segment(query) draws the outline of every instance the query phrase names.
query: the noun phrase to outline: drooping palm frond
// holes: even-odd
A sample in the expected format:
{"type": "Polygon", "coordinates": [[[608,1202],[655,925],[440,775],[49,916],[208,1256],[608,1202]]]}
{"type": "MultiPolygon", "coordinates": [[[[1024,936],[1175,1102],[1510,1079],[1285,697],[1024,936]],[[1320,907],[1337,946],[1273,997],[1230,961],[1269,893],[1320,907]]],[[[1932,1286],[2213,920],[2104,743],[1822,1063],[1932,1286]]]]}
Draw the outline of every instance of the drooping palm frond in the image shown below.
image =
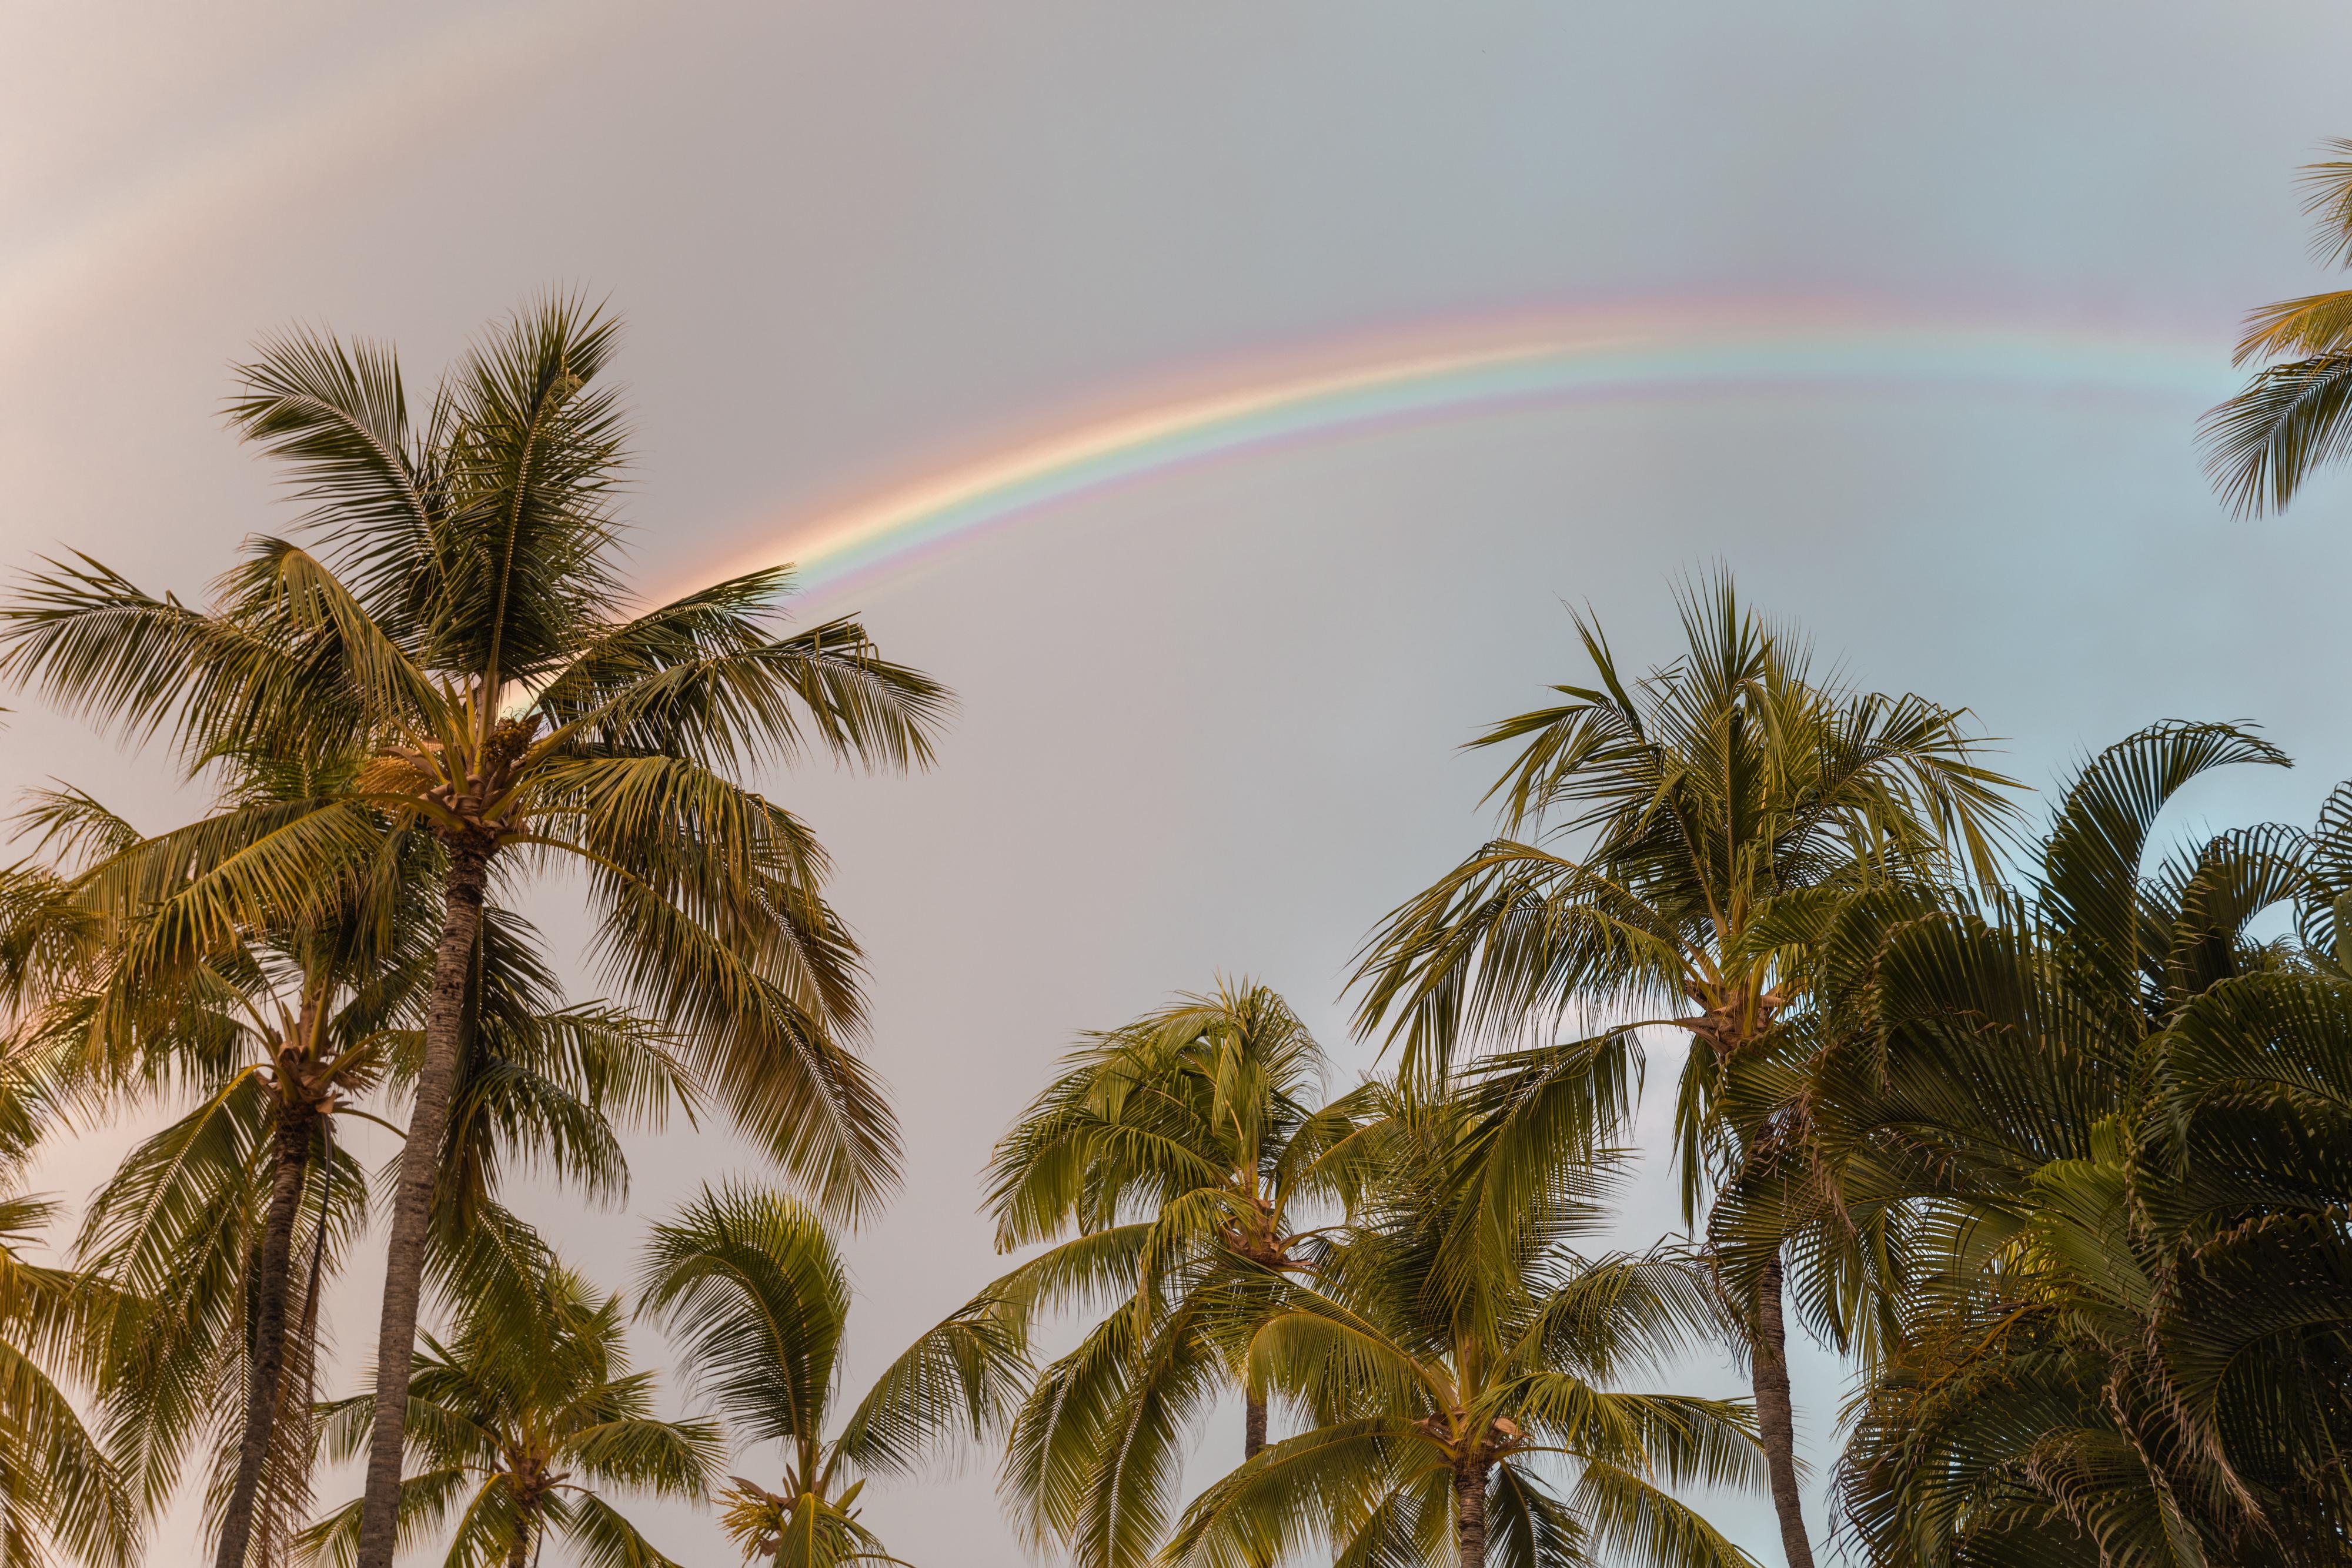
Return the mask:
{"type": "Polygon", "coordinates": [[[142,1543],[144,1521],[134,1489],[101,1440],[86,1427],[74,1396],[75,1385],[95,1380],[103,1365],[103,1333],[121,1301],[101,1281],[34,1262],[26,1254],[57,1213],[55,1202],[15,1190],[0,1196],[0,1559],[38,1568],[62,1555],[103,1568],[131,1568],[142,1543]]]}
{"type": "MultiPolygon", "coordinates": [[[[2232,361],[2238,367],[2263,359],[2280,361],[2259,369],[2243,390],[2203,415],[2199,429],[2208,475],[2233,511],[2242,516],[2284,510],[2312,474],[2342,457],[2348,438],[2347,388],[2352,388],[2352,291],[2328,291],[2261,307],[2249,314],[2232,361]]],[[[2312,254],[2322,266],[2341,267],[2352,262],[2352,162],[2345,159],[2352,145],[2337,139],[2326,144],[2336,156],[2305,167],[2305,211],[2315,219],[2312,254]]]]}

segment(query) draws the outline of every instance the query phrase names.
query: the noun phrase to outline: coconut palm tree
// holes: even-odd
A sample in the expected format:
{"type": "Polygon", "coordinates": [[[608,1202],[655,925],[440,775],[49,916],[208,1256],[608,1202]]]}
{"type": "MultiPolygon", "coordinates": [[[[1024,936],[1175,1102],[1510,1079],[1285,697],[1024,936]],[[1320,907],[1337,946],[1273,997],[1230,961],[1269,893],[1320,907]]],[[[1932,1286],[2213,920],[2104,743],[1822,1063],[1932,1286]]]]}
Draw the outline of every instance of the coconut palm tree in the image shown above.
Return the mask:
{"type": "Polygon", "coordinates": [[[641,1310],[671,1328],[689,1385],[728,1422],[739,1442],[781,1447],[784,1463],[777,1487],[736,1475],[719,1500],[724,1525],[751,1560],[766,1559],[784,1568],[824,1568],[856,1561],[894,1561],[860,1520],[856,1502],[868,1478],[912,1472],[936,1447],[956,1436],[980,1436],[1017,1398],[1026,1370],[1019,1320],[986,1300],[959,1311],[926,1333],[887,1368],[835,1428],[851,1294],[842,1260],[818,1215],[782,1194],[732,1186],[709,1189],[654,1229],[640,1283],[641,1310]]]}
{"type": "MultiPolygon", "coordinates": [[[[1632,1057],[1642,1027],[1669,1027],[1690,1036],[1675,1111],[1685,1218],[1695,1221],[1773,1128],[1739,1124],[1722,1092],[1727,1075],[1782,1051],[1809,1000],[1813,962],[1804,943],[1788,938],[1801,913],[1879,884],[1964,871],[1991,879],[2010,782],[1982,766],[1964,713],[1916,697],[1859,693],[1811,674],[1805,649],[1740,606],[1727,576],[1690,587],[1679,603],[1686,653],[1628,687],[1598,626],[1576,621],[1598,685],[1558,686],[1563,703],[1502,721],[1472,744],[1517,749],[1491,794],[1503,800],[1503,834],[1390,915],[1367,945],[1359,969],[1361,1024],[1403,1042],[1405,1083],[1417,1093],[1438,1094],[1465,1038],[1517,1038],[1598,1012],[1633,1013],[1591,1043],[1632,1057]]],[[[1783,1315],[1784,1260],[1776,1244],[1725,1281],[1739,1292],[1761,1435],[1789,1568],[1812,1568],[1796,1470],[1783,1315]]]]}
{"type": "MultiPolygon", "coordinates": [[[[1000,1250],[1058,1242],[991,1287],[991,1295],[1034,1316],[1071,1302],[1108,1300],[1117,1304],[1078,1347],[1045,1368],[1013,1425],[1003,1480],[1037,1539],[1061,1542],[1081,1563],[1120,1568],[1145,1562],[1164,1536],[1190,1434],[1236,1380],[1201,1323],[1202,1305],[1263,1276],[1312,1273],[1329,1222],[1338,1219],[1366,1158],[1362,1092],[1316,1107],[1327,1062],[1309,1031],[1281,997],[1264,986],[1220,981],[1213,992],[1186,996],[1116,1030],[1089,1036],[995,1149],[989,1192],[1000,1250]]],[[[1266,1404],[1245,1393],[1243,1457],[1266,1443],[1266,1404]]]]}
{"type": "MultiPolygon", "coordinates": [[[[341,904],[178,969],[138,962],[147,928],[173,919],[178,886],[204,869],[203,841],[221,819],[328,795],[349,783],[349,765],[304,768],[247,754],[224,758],[222,812],[193,832],[142,837],[83,791],[40,791],[24,817],[51,846],[93,861],[71,879],[71,909],[124,931],[81,988],[54,996],[42,1030],[107,1061],[105,1099],[193,1098],[188,1113],[135,1149],[91,1204],[82,1230],[81,1260],[133,1303],[116,1322],[105,1401],[114,1448],[131,1458],[152,1505],[175,1489],[188,1440],[209,1427],[223,1441],[213,1491],[221,1568],[270,1560],[308,1509],[310,1385],[320,1301],[366,1212],[365,1176],[331,1135],[338,1119],[382,1120],[367,1109],[413,1082],[436,937],[433,837],[416,828],[386,831],[376,875],[341,904]]],[[[608,1199],[621,1197],[627,1173],[607,1116],[656,1121],[692,1088],[663,1043],[639,1021],[606,1007],[564,1008],[528,926],[493,907],[485,915],[468,1006],[467,1052],[437,1188],[436,1260],[445,1270],[474,1267],[466,1293],[478,1299],[491,1285],[479,1268],[536,1249],[526,1229],[495,1207],[500,1157],[522,1152],[608,1199]],[[501,1243],[468,1250],[465,1239],[478,1230],[501,1243]]]]}
{"type": "MultiPolygon", "coordinates": [[[[1279,1561],[1320,1537],[1345,1568],[1371,1563],[1555,1568],[1624,1559],[1679,1568],[1751,1568],[1748,1558],[1668,1489],[1693,1482],[1756,1484],[1763,1469],[1748,1411],[1737,1403],[1619,1387],[1720,1333],[1712,1285],[1701,1262],[1669,1251],[1587,1259],[1569,1244],[1605,1222],[1604,1198],[1621,1156],[1568,1138],[1549,1158],[1528,1159],[1521,1092],[1491,1076],[1474,1092],[1441,1102],[1398,1100],[1385,1125],[1383,1173],[1309,1283],[1278,1281],[1273,1305],[1244,1296],[1234,1319],[1249,1383],[1297,1406],[1307,1429],[1268,1446],[1193,1501],[1166,1554],[1171,1563],[1232,1568],[1279,1561]]],[[[1585,1053],[1585,1072],[1609,1071],[1598,1052],[1585,1053]]]]}
{"type": "MultiPolygon", "coordinates": [[[[454,1523],[445,1561],[450,1568],[533,1563],[550,1538],[567,1541],[583,1561],[648,1568],[676,1568],[604,1495],[616,1490],[674,1499],[700,1499],[725,1456],[715,1423],[663,1421],[654,1415],[654,1376],[630,1370],[621,1298],[598,1291],[572,1270],[557,1267],[537,1282],[530,1312],[467,1319],[446,1345],[428,1334],[412,1364],[407,1388],[409,1445],[425,1467],[403,1481],[399,1513],[402,1537],[414,1541],[454,1523]]],[[[303,1533],[305,1556],[345,1566],[355,1559],[362,1504],[355,1500],[303,1533]]],[[[362,1395],[325,1408],[331,1449],[341,1459],[360,1453],[370,1432],[373,1396],[362,1395]]]]}
{"type": "Polygon", "coordinates": [[[0,612],[0,673],[136,735],[167,731],[193,758],[230,744],[293,758],[355,752],[365,759],[351,793],[286,807],[266,824],[248,820],[154,941],[200,953],[325,901],[373,860],[380,820],[429,829],[442,851],[438,936],[409,1129],[392,1197],[362,1568],[389,1568],[405,1405],[399,1396],[423,1285],[439,1156],[461,1065],[468,977],[492,877],[565,863],[583,880],[606,972],[626,1000],[677,1031],[712,1095],[836,1210],[868,1201],[895,1170],[895,1126],[877,1089],[845,1046],[864,1022],[856,946],[822,895],[825,857],[804,823],[738,781],[743,771],[822,745],[836,757],[896,767],[926,761],[947,695],[925,676],[883,659],[854,620],[786,635],[774,623],[788,570],[754,571],[626,616],[615,500],[625,435],[615,392],[603,382],[617,325],[571,299],[548,298],[478,342],[414,425],[396,359],[388,350],[296,332],[243,370],[232,423],[288,466],[318,548],[257,538],[207,610],[153,596],[87,558],[37,572],[0,612]]]}
{"type": "MultiPolygon", "coordinates": [[[[2352,437],[2352,291],[2331,290],[2265,305],[2250,315],[2233,357],[2236,365],[2271,359],[2239,393],[2209,412],[2200,425],[2209,476],[2241,516],[2286,507],[2310,474],[2342,456],[2352,437]]],[[[2326,143],[2334,157],[2308,165],[2303,172],[2305,210],[2316,219],[2314,256],[2326,265],[2352,265],[2352,140],[2326,143]]]]}
{"type": "Polygon", "coordinates": [[[2028,895],[1847,908],[1823,940],[1850,980],[1834,988],[1823,1052],[1804,1075],[1816,1148],[1848,1207],[1897,1216],[1911,1264],[1895,1281],[1901,1330],[1861,1398],[1839,1493],[1873,1562],[1915,1568],[1963,1564],[2336,1563],[2352,1517],[2352,1252],[2342,1222],[2352,1202],[2352,983],[2338,921],[2352,906],[2352,786],[2338,789],[2313,834],[2270,827],[2223,834],[2159,859],[2153,840],[2159,814],[2183,786],[2222,765],[2284,761],[2260,739],[2230,727],[2166,725],[2118,743],[2084,768],[2042,850],[2028,895]],[[2264,942],[2249,927],[2281,904],[2297,910],[2297,935],[2264,942]]]}

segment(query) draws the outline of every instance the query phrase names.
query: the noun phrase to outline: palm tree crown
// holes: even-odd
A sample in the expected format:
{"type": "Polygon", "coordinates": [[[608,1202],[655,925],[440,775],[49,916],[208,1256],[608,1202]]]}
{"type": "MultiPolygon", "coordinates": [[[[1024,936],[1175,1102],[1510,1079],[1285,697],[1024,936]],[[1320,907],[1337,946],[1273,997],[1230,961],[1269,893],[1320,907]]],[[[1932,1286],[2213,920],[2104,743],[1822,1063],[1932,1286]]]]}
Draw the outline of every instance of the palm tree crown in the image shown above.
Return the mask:
{"type": "MultiPolygon", "coordinates": [[[[409,1442],[424,1467],[404,1480],[400,1506],[402,1534],[414,1539],[455,1521],[446,1561],[453,1568],[534,1563],[545,1539],[563,1538],[584,1561],[650,1568],[676,1568],[603,1494],[614,1489],[680,1499],[701,1498],[722,1457],[715,1424],[660,1421],[654,1414],[652,1375],[630,1371],[620,1297],[597,1291],[573,1271],[558,1266],[537,1280],[530,1312],[469,1318],[446,1345],[427,1334],[408,1378],[409,1442]]],[[[345,1565],[356,1556],[360,1506],[356,1500],[305,1533],[310,1554],[345,1565]]],[[[372,1396],[362,1396],[326,1407],[331,1448],[344,1459],[360,1452],[372,1425],[372,1396]]]]}
{"type": "Polygon", "coordinates": [[[2337,924],[2352,884],[2352,785],[2337,789],[2314,834],[2272,827],[2224,833],[2160,859],[2153,844],[2158,813],[2185,785],[2221,765],[2284,762],[2274,748],[2231,727],[2168,724],[2119,742],[2084,768],[2042,848],[2031,898],[1906,897],[1850,906],[1825,940],[1845,975],[1821,1058],[1804,1076],[1820,1158],[1853,1212],[1890,1214],[1910,1265],[1886,1280],[1902,1329],[1862,1399],[1839,1493],[1873,1562],[1912,1568],[1970,1565],[2338,1562],[2352,1506],[2340,1458],[2352,1434],[2343,1372],[2352,1358],[2352,1256],[2342,1218],[2352,1207],[2352,993],[2337,924]],[[2282,903],[2299,915],[2295,935],[2265,943],[2249,926],[2282,903]]]}
{"type": "MultiPolygon", "coordinates": [[[[1045,1369],[1014,1422],[1003,1484],[1034,1537],[1062,1542],[1082,1563],[1105,1568],[1143,1563],[1156,1548],[1173,1509],[1186,1438],[1235,1379],[1201,1319],[1204,1303],[1263,1275],[1312,1270],[1361,1166],[1360,1094],[1315,1107],[1326,1065],[1321,1050],[1292,1009],[1271,988],[1244,982],[1179,999],[1118,1030],[1089,1037],[998,1145],[990,1174],[1000,1249],[1057,1241],[991,1288],[1032,1317],[1066,1304],[1109,1301],[1113,1308],[1077,1347],[1045,1369]]],[[[1244,1458],[1266,1441],[1266,1406],[1255,1395],[1244,1398],[1244,1458]]]]}
{"type": "Polygon", "coordinates": [[[642,1310],[670,1327],[689,1381],[746,1443],[781,1448],[783,1471],[775,1488],[738,1475],[721,1498],[722,1521],[750,1559],[766,1558],[782,1568],[833,1568],[854,1560],[889,1560],[874,1534],[859,1522],[856,1500],[872,1475],[907,1475],[948,1439],[983,1433],[1015,1396],[1026,1370],[1019,1322],[985,1300],[953,1314],[916,1341],[834,1427],[852,1296],[842,1260],[818,1215],[784,1195],[734,1186],[704,1193],[654,1230],[640,1285],[642,1310]]]}
{"type": "Polygon", "coordinates": [[[1276,1561],[1322,1534],[1340,1563],[1559,1568],[1627,1558],[1673,1568],[1749,1568],[1745,1556],[1664,1487],[1695,1481],[1755,1481],[1762,1469],[1745,1409],[1731,1402],[1619,1390],[1612,1385],[1712,1338],[1719,1328],[1705,1269],[1675,1254],[1584,1259],[1568,1243],[1599,1225],[1618,1157],[1569,1140],[1530,1159],[1526,1096],[1494,1078],[1476,1092],[1433,1103],[1394,1098],[1381,1131],[1383,1174],[1310,1284],[1282,1281],[1270,1306],[1245,1297],[1225,1331],[1240,1333],[1250,1383],[1297,1406],[1308,1429],[1268,1447],[1192,1503],[1168,1554],[1175,1563],[1229,1568],[1276,1561]]]}

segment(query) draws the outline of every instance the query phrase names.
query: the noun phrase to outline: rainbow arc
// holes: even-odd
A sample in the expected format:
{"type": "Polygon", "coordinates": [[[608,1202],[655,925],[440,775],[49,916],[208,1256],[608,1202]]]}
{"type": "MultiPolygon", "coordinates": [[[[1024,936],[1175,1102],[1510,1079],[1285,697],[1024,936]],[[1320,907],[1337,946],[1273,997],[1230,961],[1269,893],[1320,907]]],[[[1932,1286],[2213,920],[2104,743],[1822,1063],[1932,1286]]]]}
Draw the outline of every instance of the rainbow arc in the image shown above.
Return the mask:
{"type": "Polygon", "coordinates": [[[1244,377],[1228,389],[1106,414],[985,458],[896,486],[828,514],[763,523],[761,546],[734,564],[740,570],[788,559],[796,565],[803,593],[825,593],[869,583],[927,553],[1096,489],[1181,465],[1400,421],[1454,418],[1516,405],[1869,388],[2039,392],[2076,390],[2205,405],[2226,394],[2231,383],[2226,341],[2017,321],[1921,320],[1814,309],[1738,312],[1699,308],[1525,324],[1448,349],[1360,349],[1330,370],[1244,377]]]}

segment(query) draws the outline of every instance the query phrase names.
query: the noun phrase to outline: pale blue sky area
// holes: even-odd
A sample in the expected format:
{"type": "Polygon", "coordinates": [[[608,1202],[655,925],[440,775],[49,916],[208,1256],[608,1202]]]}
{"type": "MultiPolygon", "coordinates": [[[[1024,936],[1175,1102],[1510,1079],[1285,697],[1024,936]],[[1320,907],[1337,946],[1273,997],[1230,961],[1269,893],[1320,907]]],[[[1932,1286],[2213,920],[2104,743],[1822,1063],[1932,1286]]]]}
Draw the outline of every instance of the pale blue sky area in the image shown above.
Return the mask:
{"type": "MultiPolygon", "coordinates": [[[[283,526],[267,476],[221,429],[226,366],[257,335],[295,319],[396,340],[422,381],[477,324],[551,284],[605,293],[632,322],[623,364],[644,431],[631,511],[648,578],[735,556],[810,507],[1161,387],[1431,321],[1646,299],[1842,299],[2210,344],[2216,396],[2241,311],[2316,286],[2291,178],[2323,137],[2352,132],[2341,103],[2352,16],[2338,5],[1681,5],[1307,3],[321,6],[250,4],[21,8],[0,26],[0,536],[8,566],[71,545],[156,586],[195,594],[247,530],[283,526]]],[[[840,861],[839,898],[873,956],[877,1060],[895,1087],[910,1148],[905,1194],[856,1244],[858,1366],[872,1368],[994,1269],[973,1188],[989,1144],[1075,1030],[1114,1023],[1223,967],[1283,987],[1356,1069],[1339,991],[1372,920],[1478,839],[1482,768],[1452,747],[1577,671],[1561,600],[1592,604],[1630,663],[1671,652],[1670,579],[1717,560],[1861,682],[1972,706],[2031,782],[2149,719],[2253,719],[2303,766],[2205,785],[2183,819],[2306,818],[2351,762],[2341,624],[2352,489],[2324,480],[2284,520],[2229,521],[2200,479],[2191,439],[2200,397],[1896,385],[1628,401],[1480,413],[1246,454],[1068,501],[860,593],[884,647],[956,685],[963,711],[934,774],[877,782],[816,770],[764,782],[814,821],[840,861]]],[[[592,1273],[622,1284],[645,1217],[740,1159],[721,1138],[681,1133],[640,1143],[632,1211],[592,1218],[559,1197],[538,1211],[592,1273]]],[[[1023,1562],[976,1465],[961,1480],[873,1491],[869,1521],[914,1563],[981,1568],[1023,1562]]],[[[0,788],[64,776],[163,826],[181,807],[77,726],[21,710],[0,742],[0,788]]],[[[1822,1355],[1799,1368],[1804,1430],[1825,1456],[1843,1375],[1822,1355]]],[[[121,1146],[120,1130],[61,1151],[49,1179],[77,1199],[121,1146]]],[[[658,1539],[687,1562],[730,1560],[709,1520],[677,1514],[658,1539]]],[[[372,1270],[358,1270],[341,1322],[346,1368],[366,1359],[372,1270]]],[[[1632,1240],[1672,1220],[1656,1161],[1628,1206],[1632,1240]]],[[[1779,1556],[1760,1503],[1722,1511],[1767,1563],[1779,1556]]],[[[566,899],[531,907],[566,942],[566,899]]]]}

